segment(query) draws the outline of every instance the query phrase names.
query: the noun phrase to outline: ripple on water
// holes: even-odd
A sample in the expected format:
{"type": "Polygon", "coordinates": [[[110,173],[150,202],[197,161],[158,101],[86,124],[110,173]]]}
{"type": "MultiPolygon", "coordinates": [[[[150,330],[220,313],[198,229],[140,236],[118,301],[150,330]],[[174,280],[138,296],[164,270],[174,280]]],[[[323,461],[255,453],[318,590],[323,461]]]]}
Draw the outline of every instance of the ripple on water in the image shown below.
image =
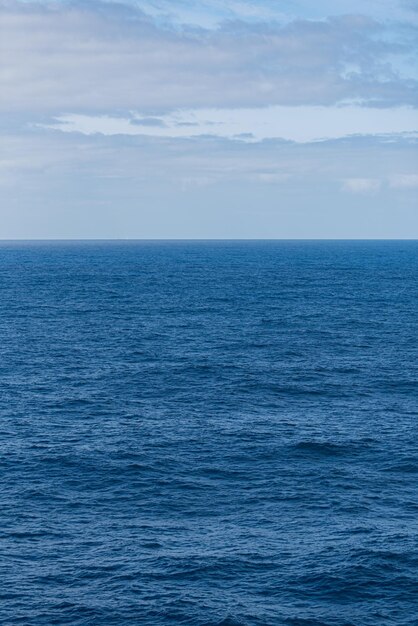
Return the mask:
{"type": "Polygon", "coordinates": [[[1,457],[0,506],[1,550],[0,623],[7,625],[206,626],[416,626],[418,550],[417,412],[418,346],[418,244],[414,242],[222,242],[77,243],[65,244],[0,244],[1,457]]]}

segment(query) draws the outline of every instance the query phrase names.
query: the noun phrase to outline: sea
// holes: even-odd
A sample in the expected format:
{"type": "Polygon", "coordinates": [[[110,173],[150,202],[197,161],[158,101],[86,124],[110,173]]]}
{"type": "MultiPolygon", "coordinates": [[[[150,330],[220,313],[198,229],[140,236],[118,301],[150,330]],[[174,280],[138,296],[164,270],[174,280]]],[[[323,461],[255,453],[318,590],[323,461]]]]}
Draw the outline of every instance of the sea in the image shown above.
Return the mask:
{"type": "Polygon", "coordinates": [[[418,241],[53,241],[0,243],[0,621],[1,625],[148,626],[417,626],[418,620],[418,241]]]}

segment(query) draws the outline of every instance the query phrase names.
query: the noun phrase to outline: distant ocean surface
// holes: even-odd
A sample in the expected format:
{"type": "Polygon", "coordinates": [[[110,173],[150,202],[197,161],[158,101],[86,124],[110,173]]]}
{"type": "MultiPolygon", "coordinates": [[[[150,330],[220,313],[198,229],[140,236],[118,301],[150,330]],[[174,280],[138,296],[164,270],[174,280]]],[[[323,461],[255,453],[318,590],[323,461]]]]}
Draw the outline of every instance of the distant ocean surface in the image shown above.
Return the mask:
{"type": "Polygon", "coordinates": [[[64,625],[317,626],[418,625],[418,242],[288,242],[188,242],[0,243],[0,472],[0,623],[6,625],[64,625]]]}

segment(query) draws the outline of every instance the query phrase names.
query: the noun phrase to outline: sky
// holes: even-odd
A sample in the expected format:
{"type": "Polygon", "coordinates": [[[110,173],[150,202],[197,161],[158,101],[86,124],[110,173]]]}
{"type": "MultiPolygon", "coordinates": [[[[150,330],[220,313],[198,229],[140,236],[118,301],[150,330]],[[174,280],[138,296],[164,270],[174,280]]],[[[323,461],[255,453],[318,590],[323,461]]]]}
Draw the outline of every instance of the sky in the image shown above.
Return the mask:
{"type": "Polygon", "coordinates": [[[418,0],[122,0],[115,1],[95,0],[0,0],[0,239],[219,238],[418,238],[418,0]]]}

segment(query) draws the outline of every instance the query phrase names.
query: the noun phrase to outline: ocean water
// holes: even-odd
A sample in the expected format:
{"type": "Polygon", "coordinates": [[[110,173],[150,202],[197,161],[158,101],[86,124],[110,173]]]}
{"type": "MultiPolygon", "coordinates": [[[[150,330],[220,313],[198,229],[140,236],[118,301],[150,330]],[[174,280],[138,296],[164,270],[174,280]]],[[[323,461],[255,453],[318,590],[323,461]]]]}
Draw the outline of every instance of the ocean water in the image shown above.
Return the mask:
{"type": "Polygon", "coordinates": [[[65,625],[318,626],[417,625],[418,613],[418,242],[251,242],[1,243],[0,248],[0,470],[0,623],[6,625],[65,625]]]}

